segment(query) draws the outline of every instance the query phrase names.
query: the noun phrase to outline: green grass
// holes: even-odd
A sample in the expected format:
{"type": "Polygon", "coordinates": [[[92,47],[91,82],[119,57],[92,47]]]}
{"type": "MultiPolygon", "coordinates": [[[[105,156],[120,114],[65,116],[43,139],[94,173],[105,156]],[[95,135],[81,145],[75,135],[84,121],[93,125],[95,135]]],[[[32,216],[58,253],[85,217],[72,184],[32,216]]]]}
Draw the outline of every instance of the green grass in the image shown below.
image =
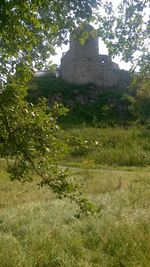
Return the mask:
{"type": "Polygon", "coordinates": [[[5,161],[0,160],[0,267],[150,267],[150,228],[149,224],[150,218],[150,174],[149,170],[150,158],[150,136],[149,131],[144,128],[131,128],[127,130],[120,128],[115,128],[99,129],[88,127],[83,127],[76,129],[65,130],[62,137],[68,146],[68,153],[65,160],[62,164],[82,167],[82,169],[78,168],[70,168],[70,175],[75,177],[87,198],[95,204],[98,211],[96,215],[82,216],[79,220],[77,217],[79,209],[75,203],[71,203],[67,200],[58,200],[48,188],[38,188],[39,178],[34,175],[32,184],[28,182],[22,183],[15,181],[11,182],[7,173],[5,161]]]}
{"type": "Polygon", "coordinates": [[[76,217],[78,210],[76,205],[65,200],[56,200],[54,196],[47,188],[38,190],[36,185],[40,179],[34,177],[34,182],[20,184],[18,181],[10,182],[4,166],[0,168],[0,201],[2,204],[0,207],[0,267],[150,267],[150,228],[149,224],[150,218],[150,174],[147,169],[130,171],[82,170],[73,168],[70,172],[81,184],[87,197],[97,205],[99,214],[78,219],[76,217]]]}
{"type": "Polygon", "coordinates": [[[106,129],[87,127],[82,127],[78,128],[74,128],[65,130],[64,134],[65,140],[69,147],[69,152],[64,161],[71,165],[90,167],[102,166],[117,167],[121,166],[134,167],[132,166],[141,167],[150,166],[150,132],[148,129],[140,127],[133,127],[128,129],[120,128],[106,128],[106,129]]]}

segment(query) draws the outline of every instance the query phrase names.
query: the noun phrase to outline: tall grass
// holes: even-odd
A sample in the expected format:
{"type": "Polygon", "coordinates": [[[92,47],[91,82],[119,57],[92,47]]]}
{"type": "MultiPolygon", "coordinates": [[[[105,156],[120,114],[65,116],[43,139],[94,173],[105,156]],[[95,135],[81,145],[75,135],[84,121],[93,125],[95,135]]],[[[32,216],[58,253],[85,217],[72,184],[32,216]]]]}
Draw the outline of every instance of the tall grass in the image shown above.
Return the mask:
{"type": "MultiPolygon", "coordinates": [[[[79,221],[76,217],[78,210],[76,205],[67,201],[54,199],[50,194],[49,199],[44,197],[46,194],[48,198],[48,191],[42,192],[33,190],[32,184],[23,184],[20,188],[20,196],[17,204],[15,200],[18,183],[12,183],[11,189],[10,204],[0,209],[0,267],[124,267],[150,267],[150,228],[149,224],[150,216],[150,207],[149,203],[150,191],[150,174],[146,171],[123,172],[121,171],[82,171],[76,170],[73,173],[81,182],[86,194],[98,207],[98,213],[92,216],[82,217],[79,221]],[[26,189],[26,200],[24,203],[24,197],[23,193],[26,189]],[[31,192],[34,196],[33,200],[31,197],[31,192]],[[40,200],[38,200],[38,195],[41,195],[40,200]]],[[[7,190],[9,183],[8,177],[5,176],[5,181],[1,180],[1,185],[0,192],[5,191],[2,198],[3,202],[10,196],[7,190]]]]}
{"type": "Polygon", "coordinates": [[[73,164],[81,163],[82,166],[86,164],[90,166],[98,165],[117,166],[150,166],[150,130],[141,127],[139,128],[132,128],[128,129],[120,128],[108,128],[104,129],[87,127],[81,127],[79,128],[73,128],[65,131],[66,138],[65,140],[69,147],[69,152],[66,158],[66,162],[70,162],[73,164]]]}

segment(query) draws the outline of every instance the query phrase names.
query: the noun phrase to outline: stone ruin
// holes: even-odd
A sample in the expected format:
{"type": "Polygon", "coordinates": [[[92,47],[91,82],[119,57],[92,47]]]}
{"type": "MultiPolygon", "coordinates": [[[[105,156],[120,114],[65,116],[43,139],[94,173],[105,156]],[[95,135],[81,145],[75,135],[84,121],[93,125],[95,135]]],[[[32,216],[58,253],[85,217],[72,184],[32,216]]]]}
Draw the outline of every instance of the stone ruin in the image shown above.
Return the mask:
{"type": "Polygon", "coordinates": [[[82,30],[80,29],[81,33],[88,32],[88,37],[83,45],[79,41],[79,39],[75,39],[73,35],[70,36],[70,47],[69,51],[65,53],[62,57],[61,61],[61,65],[60,76],[68,82],[78,84],[94,84],[101,87],[107,87],[116,86],[123,89],[128,87],[130,80],[130,76],[128,71],[121,70],[117,64],[112,61],[110,56],[106,55],[99,54],[99,45],[98,38],[93,37],[92,33],[94,29],[90,24],[83,26],[82,30]]]}

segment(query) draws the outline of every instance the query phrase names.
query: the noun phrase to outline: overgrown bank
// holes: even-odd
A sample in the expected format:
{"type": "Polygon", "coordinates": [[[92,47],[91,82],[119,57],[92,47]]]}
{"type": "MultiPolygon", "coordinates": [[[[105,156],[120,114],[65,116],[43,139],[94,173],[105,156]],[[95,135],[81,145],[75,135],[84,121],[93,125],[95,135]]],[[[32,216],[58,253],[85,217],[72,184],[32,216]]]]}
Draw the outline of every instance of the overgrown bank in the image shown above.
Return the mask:
{"type": "Polygon", "coordinates": [[[122,126],[131,125],[136,123],[143,124],[149,124],[150,116],[150,104],[149,83],[147,80],[138,90],[138,83],[130,88],[122,88],[122,89],[115,87],[103,88],[105,87],[98,87],[93,84],[81,85],[71,84],[66,82],[60,78],[57,78],[49,74],[44,76],[36,77],[32,81],[30,85],[29,95],[28,100],[36,103],[39,98],[43,97],[47,98],[48,105],[53,105],[54,102],[60,103],[67,107],[69,111],[66,116],[60,117],[59,122],[65,127],[70,127],[71,125],[75,125],[84,124],[102,127],[115,126],[122,126]]]}

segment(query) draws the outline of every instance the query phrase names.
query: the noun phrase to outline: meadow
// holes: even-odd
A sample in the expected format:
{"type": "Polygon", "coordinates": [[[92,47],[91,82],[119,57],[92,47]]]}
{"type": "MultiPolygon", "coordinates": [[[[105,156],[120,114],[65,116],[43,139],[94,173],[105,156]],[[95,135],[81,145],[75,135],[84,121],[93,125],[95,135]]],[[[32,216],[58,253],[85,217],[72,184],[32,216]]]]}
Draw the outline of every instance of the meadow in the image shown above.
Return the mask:
{"type": "Polygon", "coordinates": [[[122,167],[131,168],[135,166],[140,167],[150,166],[150,131],[148,128],[140,126],[126,128],[120,127],[108,128],[102,128],[86,127],[83,126],[79,127],[73,127],[65,130],[63,136],[64,140],[68,146],[68,152],[65,158],[65,163],[77,166],[86,167],[98,167],[111,168],[122,167]]]}
{"type": "Polygon", "coordinates": [[[70,175],[80,184],[84,195],[95,205],[98,213],[78,216],[80,210],[76,204],[66,199],[57,199],[55,195],[46,187],[42,188],[38,188],[39,178],[33,174],[33,182],[20,183],[19,181],[10,181],[9,176],[6,172],[5,162],[1,159],[0,166],[0,267],[139,267],[150,267],[150,228],[149,224],[150,218],[150,179],[149,164],[150,160],[148,151],[149,139],[149,132],[145,129],[103,129],[85,128],[81,127],[79,130],[74,128],[63,131],[63,139],[68,145],[68,152],[65,159],[62,164],[67,163],[73,167],[68,170],[70,175]]]}

